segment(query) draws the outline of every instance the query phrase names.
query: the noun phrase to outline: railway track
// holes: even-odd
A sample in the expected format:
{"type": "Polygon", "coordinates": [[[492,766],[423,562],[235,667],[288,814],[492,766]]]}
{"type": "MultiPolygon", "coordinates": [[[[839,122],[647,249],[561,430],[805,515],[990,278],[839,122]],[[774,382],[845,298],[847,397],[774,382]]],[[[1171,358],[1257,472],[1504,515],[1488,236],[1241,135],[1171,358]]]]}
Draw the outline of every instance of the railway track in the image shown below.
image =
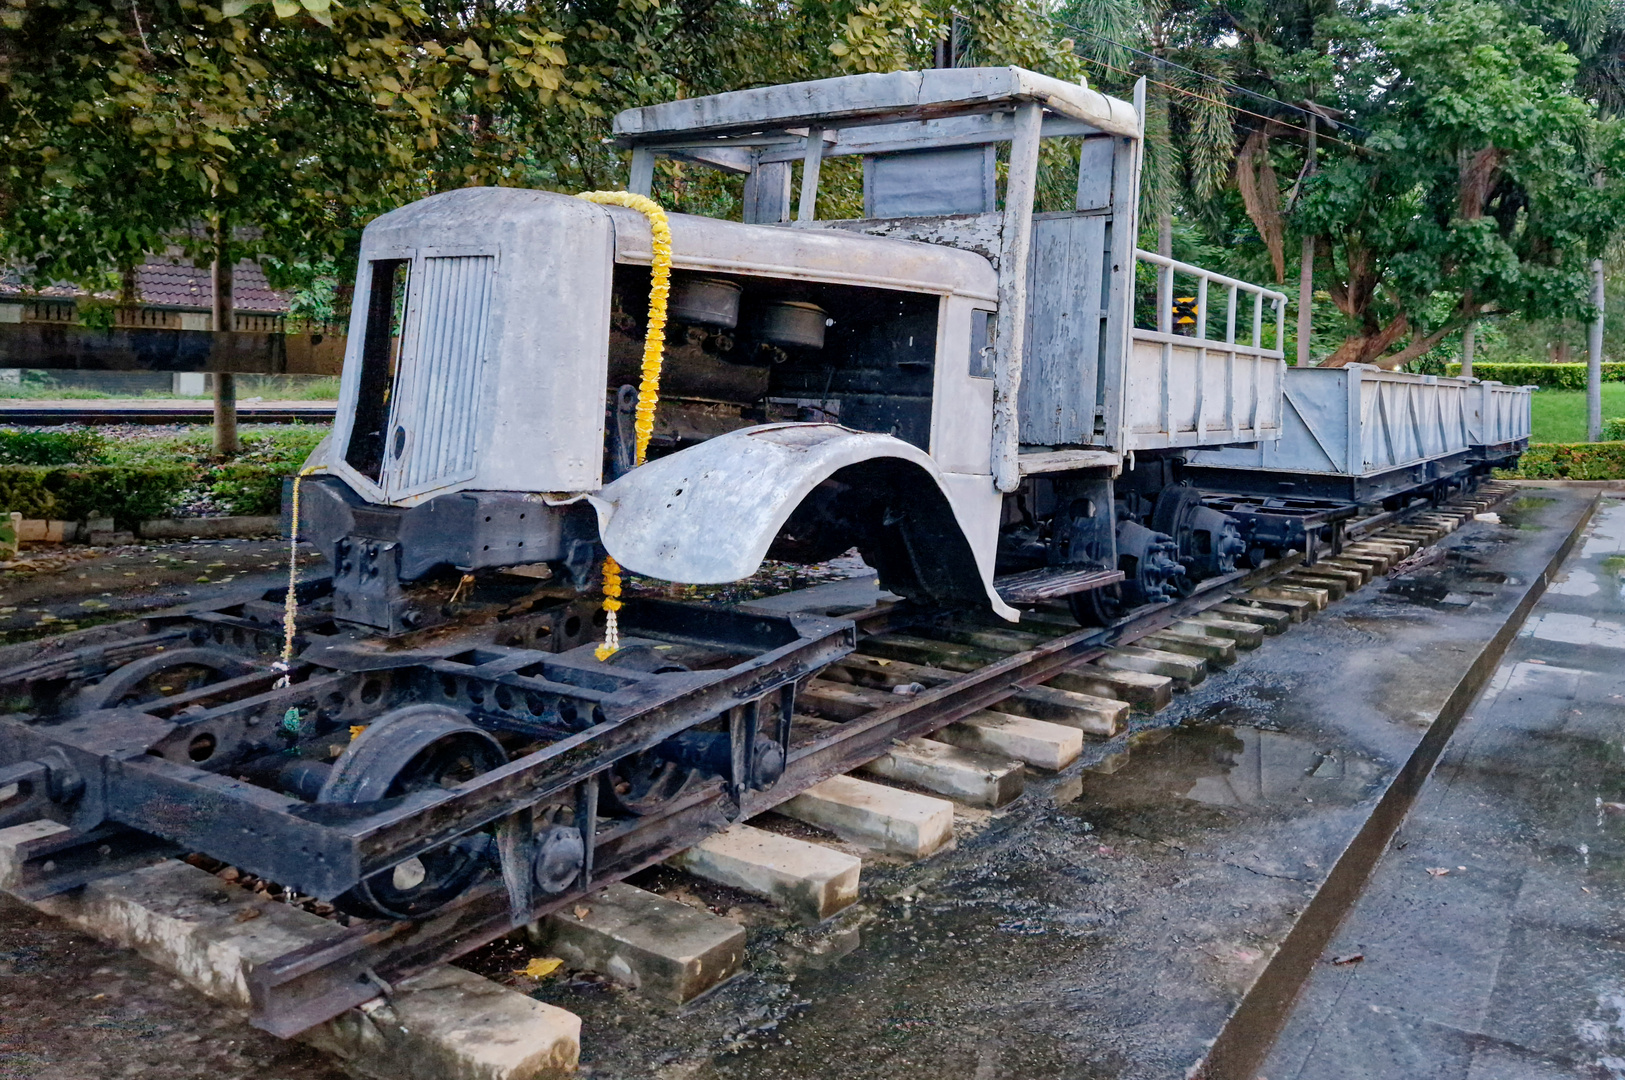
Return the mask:
{"type": "MultiPolygon", "coordinates": [[[[73,401],[61,403],[30,402],[25,404],[0,405],[0,425],[38,426],[131,424],[154,425],[213,423],[213,411],[210,402],[116,402],[73,401]]],[[[330,423],[334,418],[336,403],[278,402],[243,402],[237,404],[238,422],[267,424],[306,423],[330,423]]]]}
{"type": "MultiPolygon", "coordinates": [[[[1015,630],[1000,621],[935,618],[896,602],[857,612],[813,606],[809,614],[852,619],[858,629],[855,650],[802,676],[794,691],[783,776],[762,791],[718,779],[652,793],[653,806],[634,818],[602,819],[593,804],[575,811],[597,821],[584,885],[533,909],[534,917],[573,908],[589,894],[683,852],[683,868],[735,887],[752,888],[751,880],[702,855],[728,827],[773,809],[864,844],[922,858],[951,838],[952,803],[999,807],[1020,796],[1028,768],[1038,775],[1066,775],[1128,750],[1130,713],[1153,714],[1243,653],[1410,559],[1514,490],[1492,482],[1445,504],[1350,522],[1342,548],[1306,564],[1297,552],[1259,568],[1214,580],[1175,603],[1099,628],[1080,629],[1061,608],[1039,608],[1015,630]],[[878,794],[932,811],[947,830],[902,822],[868,796],[878,794]],[[870,787],[853,773],[901,782],[870,787]]],[[[256,966],[248,978],[256,1024],[285,1037],[307,1029],[430,966],[463,954],[506,933],[515,923],[502,882],[487,880],[427,921],[363,920],[256,966]]],[[[812,914],[825,917],[856,897],[855,887],[812,914]]],[[[750,724],[749,710],[735,710],[732,722],[750,724]]]]}

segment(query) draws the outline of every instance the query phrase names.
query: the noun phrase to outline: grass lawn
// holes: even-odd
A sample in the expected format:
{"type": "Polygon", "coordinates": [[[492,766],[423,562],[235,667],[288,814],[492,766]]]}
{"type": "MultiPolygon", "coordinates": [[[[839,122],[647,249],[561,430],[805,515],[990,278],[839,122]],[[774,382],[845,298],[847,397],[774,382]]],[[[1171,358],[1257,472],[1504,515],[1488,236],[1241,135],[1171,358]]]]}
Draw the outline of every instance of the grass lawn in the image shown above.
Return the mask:
{"type": "MultiPolygon", "coordinates": [[[[1586,400],[1584,391],[1571,391],[1544,389],[1534,392],[1532,399],[1532,443],[1573,443],[1586,441],[1586,400]]],[[[1618,417],[1625,417],[1625,383],[1605,382],[1602,386],[1602,414],[1604,421],[1618,417]]]]}

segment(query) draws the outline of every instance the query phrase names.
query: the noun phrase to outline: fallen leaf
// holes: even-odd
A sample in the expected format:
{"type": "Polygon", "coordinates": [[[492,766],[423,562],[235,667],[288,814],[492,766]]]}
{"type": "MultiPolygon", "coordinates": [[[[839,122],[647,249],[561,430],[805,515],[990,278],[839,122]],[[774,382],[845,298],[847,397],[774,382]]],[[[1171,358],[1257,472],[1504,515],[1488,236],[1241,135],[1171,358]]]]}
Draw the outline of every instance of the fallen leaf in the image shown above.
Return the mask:
{"type": "Polygon", "coordinates": [[[516,970],[514,975],[535,979],[541,979],[546,977],[562,966],[563,960],[558,958],[549,957],[545,958],[531,958],[525,968],[516,970]]]}
{"type": "Polygon", "coordinates": [[[590,908],[586,906],[576,906],[573,910],[574,915],[578,921],[583,920],[590,914],[590,908]]]}
{"type": "Polygon", "coordinates": [[[1362,962],[1364,958],[1363,953],[1353,953],[1340,956],[1333,957],[1332,962],[1335,965],[1345,965],[1354,964],[1362,962]]]}
{"type": "Polygon", "coordinates": [[[1613,802],[1602,802],[1601,807],[1606,813],[1615,814],[1625,814],[1625,803],[1613,802]]]}
{"type": "Polygon", "coordinates": [[[256,907],[248,907],[240,910],[234,917],[235,921],[239,923],[243,923],[260,917],[262,913],[260,909],[256,907]]]}
{"type": "Polygon", "coordinates": [[[1426,869],[1428,874],[1437,877],[1441,877],[1451,873],[1448,867],[1431,867],[1426,869]]]}

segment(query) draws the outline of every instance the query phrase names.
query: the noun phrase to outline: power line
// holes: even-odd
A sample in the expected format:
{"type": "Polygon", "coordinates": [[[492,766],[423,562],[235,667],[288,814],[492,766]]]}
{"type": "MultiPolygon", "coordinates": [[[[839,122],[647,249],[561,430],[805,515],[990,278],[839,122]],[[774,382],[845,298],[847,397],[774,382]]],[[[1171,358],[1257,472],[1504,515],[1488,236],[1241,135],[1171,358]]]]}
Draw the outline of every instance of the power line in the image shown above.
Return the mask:
{"type": "MultiPolygon", "coordinates": [[[[1062,21],[1062,25],[1069,31],[1085,35],[1161,65],[1180,70],[1215,83],[1228,89],[1268,103],[1347,128],[1363,137],[1369,135],[1364,130],[1341,121],[1332,121],[1310,109],[1280,100],[1206,73],[1127,45],[1069,22],[1062,21]]],[[[1084,56],[1082,58],[1103,63],[1092,57],[1084,56]]]]}
{"type": "MultiPolygon", "coordinates": [[[[1287,123],[1278,118],[1254,112],[1215,98],[1205,96],[1184,88],[1145,77],[1148,84],[1228,109],[1240,114],[1257,118],[1289,129],[1309,134],[1308,128],[1287,123]]],[[[1375,152],[1366,147],[1316,131],[1317,140],[1348,147],[1357,152],[1371,154],[1375,152]]],[[[1132,78],[1137,77],[1137,73],[1093,57],[1080,55],[1081,59],[1132,78]]]]}

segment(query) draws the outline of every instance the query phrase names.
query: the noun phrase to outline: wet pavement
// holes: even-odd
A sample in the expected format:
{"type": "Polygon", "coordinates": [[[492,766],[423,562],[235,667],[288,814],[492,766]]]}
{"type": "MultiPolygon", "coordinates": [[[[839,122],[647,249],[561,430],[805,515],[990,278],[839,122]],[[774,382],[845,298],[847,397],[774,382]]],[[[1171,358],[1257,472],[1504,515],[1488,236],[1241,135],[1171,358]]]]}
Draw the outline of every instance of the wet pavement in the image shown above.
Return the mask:
{"type": "MultiPolygon", "coordinates": [[[[142,613],[223,595],[227,590],[270,589],[286,585],[289,546],[285,540],[228,540],[134,544],[108,548],[79,545],[30,546],[17,558],[0,565],[0,645],[10,645],[132,617],[142,613]]],[[[313,565],[317,558],[308,545],[301,544],[300,567],[313,565]]]]}
{"type": "MultiPolygon", "coordinates": [[[[649,1002],[596,976],[565,971],[540,982],[514,977],[529,953],[518,942],[476,953],[469,965],[583,1016],[582,1076],[690,1080],[830,1077],[898,1080],[1183,1077],[1200,1061],[1243,1000],[1271,976],[1276,949],[1302,917],[1467,670],[1542,572],[1585,509],[1587,493],[1538,490],[1446,539],[1449,558],[1385,589],[1377,582],[1256,650],[1115,741],[1089,748],[1085,768],[1030,782],[1026,797],[999,811],[961,811],[956,848],[915,865],[866,858],[862,901],[816,928],[792,925],[761,901],[663,869],[634,881],[743,922],[750,934],[749,971],[682,1009],[649,1002]]],[[[169,1080],[238,1075],[236,1061],[264,1059],[256,1077],[324,1078],[320,1063],[274,1046],[158,974],[126,982],[130,1017],[237,1048],[225,1067],[203,1054],[146,1056],[139,1026],[98,1028],[98,1043],[61,1038],[56,1018],[83,1016],[95,985],[94,946],[8,902],[0,902],[0,950],[60,949],[62,977],[19,982],[0,965],[0,1077],[117,1075],[121,1044],[130,1077],[169,1080]]],[[[123,955],[96,965],[139,972],[143,962],[123,955]]]]}
{"type": "Polygon", "coordinates": [[[1318,966],[1262,1074],[1273,1080],[1347,1080],[1420,1076],[1469,1080],[1545,1080],[1558,1077],[1625,1079],[1625,590],[1625,502],[1604,502],[1577,552],[1540,602],[1445,754],[1377,868],[1368,889],[1335,937],[1329,954],[1361,961],[1318,966]]]}

